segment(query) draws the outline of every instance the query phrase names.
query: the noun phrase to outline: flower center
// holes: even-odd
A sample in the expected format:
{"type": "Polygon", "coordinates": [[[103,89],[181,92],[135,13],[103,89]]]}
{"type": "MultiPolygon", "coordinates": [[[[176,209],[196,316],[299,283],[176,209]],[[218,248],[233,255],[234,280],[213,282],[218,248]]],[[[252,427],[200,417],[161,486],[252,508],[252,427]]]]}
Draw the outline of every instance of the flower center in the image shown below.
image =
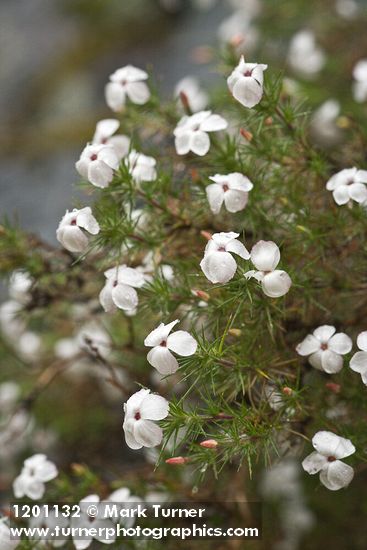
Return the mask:
{"type": "Polygon", "coordinates": [[[71,220],[70,225],[75,226],[77,225],[77,222],[75,218],[71,220]]]}
{"type": "Polygon", "coordinates": [[[247,70],[242,74],[246,77],[252,76],[252,70],[247,70]]]}
{"type": "Polygon", "coordinates": [[[326,343],[322,343],[320,347],[322,351],[323,350],[324,351],[328,349],[328,344],[326,343]]]}
{"type": "Polygon", "coordinates": [[[118,285],[118,281],[116,279],[113,283],[113,287],[116,287],[118,285]]]}
{"type": "Polygon", "coordinates": [[[226,250],[224,246],[222,246],[218,248],[218,251],[222,251],[225,252],[226,250]]]}
{"type": "Polygon", "coordinates": [[[137,421],[141,419],[141,417],[140,412],[136,412],[134,417],[137,421]]]}
{"type": "Polygon", "coordinates": [[[97,154],[96,155],[95,153],[91,155],[90,160],[93,161],[97,160],[98,157],[97,154]]]}
{"type": "Polygon", "coordinates": [[[222,187],[223,191],[225,192],[229,190],[229,186],[227,184],[223,184],[222,187]]]}
{"type": "Polygon", "coordinates": [[[332,462],[336,461],[336,458],[334,456],[330,456],[327,458],[328,462],[332,462]]]}
{"type": "Polygon", "coordinates": [[[199,125],[195,125],[192,130],[195,131],[193,132],[199,131],[200,127],[199,125]]]}
{"type": "Polygon", "coordinates": [[[165,347],[167,347],[167,342],[163,340],[162,342],[161,340],[160,346],[165,347]]]}

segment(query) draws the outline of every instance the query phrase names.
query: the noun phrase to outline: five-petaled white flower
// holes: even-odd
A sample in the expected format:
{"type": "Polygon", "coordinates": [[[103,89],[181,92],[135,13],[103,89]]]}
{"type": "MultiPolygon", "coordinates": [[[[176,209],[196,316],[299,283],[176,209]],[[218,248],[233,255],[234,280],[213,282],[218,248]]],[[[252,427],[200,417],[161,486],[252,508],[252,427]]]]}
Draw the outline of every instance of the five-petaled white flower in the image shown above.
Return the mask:
{"type": "MultiPolygon", "coordinates": [[[[197,112],[203,110],[207,106],[208,102],[208,96],[205,91],[201,90],[198,80],[193,76],[187,76],[178,82],[175,88],[175,96],[180,97],[182,93],[185,96],[184,101],[187,101],[189,107],[192,112],[197,112]]],[[[182,100],[179,100],[179,104],[182,111],[182,100]]]]}
{"type": "Polygon", "coordinates": [[[355,80],[353,87],[353,94],[355,101],[361,103],[367,100],[367,57],[358,61],[355,66],[353,70],[353,76],[355,80]]]}
{"type": "Polygon", "coordinates": [[[336,328],[328,325],[324,325],[319,327],[311,334],[306,337],[296,348],[297,353],[302,356],[308,356],[309,363],[315,368],[330,374],[339,372],[343,366],[343,360],[342,355],[349,353],[352,348],[352,341],[349,336],[344,333],[339,333],[335,334],[336,328]]]}
{"type": "Polygon", "coordinates": [[[176,152],[180,155],[185,155],[191,151],[199,156],[203,156],[210,150],[210,139],[207,132],[215,132],[227,128],[228,124],[226,120],[219,115],[214,114],[210,111],[201,111],[191,116],[184,116],[179,122],[174,131],[176,152]]]}
{"type": "Polygon", "coordinates": [[[76,163],[76,168],[80,175],[94,185],[101,188],[107,187],[112,180],[114,175],[114,170],[117,170],[120,162],[112,145],[106,145],[88,144],[82,152],[80,158],[76,163]]]}
{"type": "Polygon", "coordinates": [[[130,65],[128,65],[122,68],[118,69],[110,76],[110,81],[105,88],[105,95],[107,104],[113,111],[118,112],[122,110],[128,97],[133,103],[141,105],[146,103],[150,97],[150,92],[145,80],[148,80],[148,75],[145,71],[130,65]]]}
{"type": "Polygon", "coordinates": [[[116,119],[103,119],[97,123],[95,133],[93,139],[93,144],[108,145],[112,146],[119,160],[120,160],[128,154],[130,145],[130,139],[125,135],[120,134],[118,135],[113,135],[117,131],[120,126],[120,122],[116,119]]]}
{"type": "Polygon", "coordinates": [[[52,480],[57,477],[58,471],[54,463],[48,460],[44,454],[37,454],[25,460],[23,467],[19,476],[14,480],[13,485],[14,494],[17,499],[26,496],[33,500],[39,499],[43,497],[45,490],[45,483],[52,480]]]}
{"type": "Polygon", "coordinates": [[[248,200],[248,193],[253,187],[252,182],[245,176],[240,173],[236,172],[225,175],[216,174],[210,178],[214,183],[206,187],[206,193],[211,210],[214,214],[218,214],[224,202],[226,208],[229,212],[234,213],[242,210],[246,207],[248,200]]]}
{"type": "Polygon", "coordinates": [[[128,311],[135,310],[138,304],[138,296],[135,288],[139,288],[143,286],[145,281],[143,274],[136,269],[123,265],[107,270],[104,274],[107,280],[99,296],[100,303],[106,312],[111,312],[118,308],[128,311]]]}
{"type": "Polygon", "coordinates": [[[207,244],[204,252],[204,256],[200,264],[201,269],[210,282],[215,283],[225,283],[232,279],[237,269],[237,264],[231,253],[237,254],[247,261],[251,256],[241,241],[236,240],[239,234],[234,232],[222,232],[213,234],[207,244]]]}
{"type": "Polygon", "coordinates": [[[73,542],[76,550],[84,550],[90,546],[94,539],[105,544],[113,544],[115,541],[115,535],[109,535],[114,532],[114,523],[109,519],[107,519],[108,515],[105,511],[103,500],[102,504],[98,495],[94,494],[83,498],[79,503],[79,507],[80,513],[71,517],[71,523],[73,542]],[[93,516],[90,512],[92,509],[97,513],[93,516]],[[86,538],[81,539],[81,535],[86,538]]]}
{"type": "Polygon", "coordinates": [[[356,352],[351,359],[349,366],[354,371],[360,373],[363,383],[367,386],[367,330],[359,334],[357,338],[357,346],[361,351],[356,352]]]}
{"type": "Polygon", "coordinates": [[[356,167],[348,169],[344,169],[332,176],[327,182],[326,187],[330,192],[331,190],[335,201],[338,205],[342,205],[347,204],[351,199],[359,203],[363,203],[367,201],[367,170],[358,170],[356,167]]]}
{"type": "Polygon", "coordinates": [[[274,298],[280,297],[286,294],[292,285],[292,281],[289,275],[284,271],[276,268],[280,260],[280,251],[278,246],[272,241],[263,241],[261,240],[252,247],[251,254],[251,261],[258,270],[251,270],[245,273],[245,279],[254,278],[261,283],[262,289],[265,295],[274,298]]]}
{"type": "Polygon", "coordinates": [[[318,431],[311,440],[316,452],[313,452],[303,460],[302,465],[305,471],[312,475],[320,472],[320,482],[327,488],[334,491],[348,486],[354,477],[354,472],[352,467],[342,462],[340,459],[345,458],[353,454],[356,449],[350,440],[339,436],[329,431],[318,431]]]}
{"type": "Polygon", "coordinates": [[[166,418],[169,410],[169,404],[167,400],[159,395],[151,394],[149,389],[142,389],[132,395],[124,405],[124,409],[125,415],[123,427],[125,434],[126,443],[130,448],[135,450],[143,447],[155,447],[161,443],[163,435],[162,429],[153,422],[166,418]]]}
{"type": "Polygon", "coordinates": [[[57,239],[65,248],[71,252],[81,252],[85,251],[89,243],[89,238],[86,232],[96,236],[100,230],[99,224],[92,214],[92,211],[90,207],[86,207],[80,210],[76,209],[70,212],[68,210],[60,222],[56,234],[57,239]]]}
{"type": "Polygon", "coordinates": [[[251,108],[258,104],[261,101],[263,93],[263,83],[264,77],[263,73],[267,68],[267,64],[247,63],[242,55],[240,61],[236,68],[232,72],[231,74],[227,79],[228,88],[235,99],[241,103],[245,107],[251,108]]]}
{"type": "Polygon", "coordinates": [[[155,180],[157,176],[156,167],[156,161],[153,157],[147,156],[134,150],[132,150],[128,156],[126,162],[129,171],[131,175],[133,180],[137,183],[148,181],[149,182],[155,180]]]}
{"type": "Polygon", "coordinates": [[[166,325],[162,323],[147,336],[144,341],[144,345],[148,347],[152,347],[147,356],[148,362],[161,374],[165,375],[175,373],[179,367],[177,360],[171,352],[172,351],[181,356],[189,356],[195,354],[197,347],[197,342],[187,331],[180,330],[170,334],[171,331],[176,324],[180,322],[178,319],[166,325]]]}

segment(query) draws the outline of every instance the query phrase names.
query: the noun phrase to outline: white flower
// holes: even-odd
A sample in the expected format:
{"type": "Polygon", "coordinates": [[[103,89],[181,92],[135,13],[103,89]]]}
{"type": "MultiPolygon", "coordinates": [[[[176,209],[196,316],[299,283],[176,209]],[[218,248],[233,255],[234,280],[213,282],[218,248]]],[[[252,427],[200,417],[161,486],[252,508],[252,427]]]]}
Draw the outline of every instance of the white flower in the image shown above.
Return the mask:
{"type": "Polygon", "coordinates": [[[263,93],[263,72],[267,69],[268,65],[253,63],[246,63],[244,58],[242,55],[238,65],[227,79],[228,87],[234,98],[246,107],[251,108],[258,104],[261,100],[263,93]]]}
{"type": "Polygon", "coordinates": [[[311,334],[306,337],[296,348],[297,353],[302,356],[308,356],[309,363],[315,368],[330,374],[339,372],[343,366],[343,360],[342,355],[349,353],[352,348],[352,341],[349,336],[344,333],[339,333],[335,334],[336,330],[334,326],[324,325],[319,327],[311,334]]]}
{"type": "Polygon", "coordinates": [[[153,157],[147,156],[134,150],[132,150],[128,156],[126,162],[126,164],[133,179],[137,183],[148,181],[153,181],[157,178],[156,165],[156,161],[153,157]]]}
{"type": "Polygon", "coordinates": [[[0,414],[8,414],[17,401],[20,395],[20,388],[18,384],[12,381],[8,381],[0,384],[0,414]]]}
{"type": "Polygon", "coordinates": [[[113,145],[100,145],[92,144],[85,147],[81,154],[80,159],[76,162],[75,166],[80,175],[94,185],[101,188],[107,187],[112,180],[114,175],[113,171],[118,169],[119,161],[113,145]]]}
{"type": "Polygon", "coordinates": [[[280,254],[279,247],[272,241],[263,241],[261,240],[252,247],[251,254],[251,261],[258,271],[252,270],[245,273],[245,279],[254,278],[261,283],[262,289],[265,295],[274,298],[280,297],[286,294],[289,290],[292,284],[292,280],[285,271],[276,269],[280,259],[280,254]]]}
{"type": "Polygon", "coordinates": [[[294,35],[290,43],[288,57],[289,63],[293,70],[307,77],[314,77],[323,67],[326,60],[325,55],[322,49],[316,45],[315,37],[312,31],[306,30],[301,30],[294,35]]]}
{"type": "Polygon", "coordinates": [[[161,443],[163,435],[162,429],[153,422],[164,419],[168,415],[169,407],[168,401],[164,398],[158,395],[152,395],[148,389],[142,389],[132,395],[124,405],[124,409],[125,415],[123,427],[125,434],[126,443],[130,448],[135,450],[143,447],[155,447],[161,443]]]}
{"type": "Polygon", "coordinates": [[[5,302],[0,305],[0,327],[3,334],[5,336],[12,342],[17,342],[19,336],[23,333],[26,328],[26,324],[24,320],[21,316],[22,310],[22,306],[18,301],[10,300],[5,302]]]}
{"type": "Polygon", "coordinates": [[[39,546],[50,548],[49,546],[56,547],[54,548],[61,547],[67,542],[67,537],[63,537],[61,533],[57,537],[51,533],[56,533],[55,528],[65,529],[69,527],[69,520],[61,514],[58,514],[51,509],[46,512],[41,506],[41,512],[38,517],[34,516],[30,519],[29,524],[30,527],[36,529],[41,529],[41,531],[34,531],[32,539],[39,541],[39,546]],[[42,533],[42,529],[49,529],[46,538],[43,538],[42,533]]]}
{"type": "MultiPolygon", "coordinates": [[[[205,91],[201,89],[199,84],[198,79],[193,76],[187,76],[178,82],[175,88],[174,95],[179,98],[181,93],[185,94],[189,107],[192,112],[197,112],[203,110],[207,106],[208,102],[208,96],[205,91]]],[[[180,100],[178,100],[178,105],[182,111],[182,104],[180,100]]]]}
{"type": "MultiPolygon", "coordinates": [[[[120,506],[117,506],[119,512],[123,509],[135,509],[137,504],[142,503],[142,499],[136,496],[131,494],[130,489],[126,488],[119,488],[110,495],[107,500],[112,503],[121,504],[120,506]]],[[[136,520],[135,516],[133,515],[130,517],[115,517],[111,518],[114,523],[122,524],[125,528],[129,528],[133,526],[136,520]]]]}
{"type": "Polygon", "coordinates": [[[100,500],[99,496],[94,494],[86,497],[79,502],[80,512],[79,517],[75,515],[71,518],[71,523],[72,533],[76,533],[76,538],[73,538],[73,543],[76,549],[77,550],[84,550],[90,546],[94,539],[105,544],[113,544],[115,541],[115,536],[107,536],[107,533],[112,533],[114,529],[114,525],[112,521],[103,517],[105,511],[104,502],[100,507],[100,500]],[[99,512],[100,517],[98,517],[98,513],[94,518],[87,514],[90,506],[93,506],[95,510],[99,512]],[[85,538],[81,540],[78,536],[78,532],[85,534],[85,538]]]}
{"type": "Polygon", "coordinates": [[[122,68],[118,69],[110,76],[110,81],[105,88],[105,95],[107,104],[113,111],[118,112],[122,110],[126,102],[126,98],[129,98],[133,103],[141,105],[146,103],[150,97],[150,92],[145,80],[148,80],[148,74],[144,71],[131,65],[128,65],[122,68]]]}
{"type": "Polygon", "coordinates": [[[144,345],[148,347],[152,347],[147,356],[148,362],[160,373],[164,375],[173,374],[179,367],[177,360],[171,352],[172,351],[183,357],[192,355],[196,352],[197,346],[197,342],[188,332],[180,330],[170,334],[171,331],[176,324],[180,322],[178,319],[166,325],[162,323],[147,336],[144,341],[144,345]]]}
{"type": "Polygon", "coordinates": [[[352,20],[357,17],[360,10],[358,3],[354,0],[336,0],[335,8],[338,15],[343,18],[347,20],[352,20]]]}
{"type": "Polygon", "coordinates": [[[19,356],[25,361],[30,361],[28,362],[36,361],[39,359],[42,349],[42,341],[40,336],[36,332],[30,331],[26,331],[18,337],[16,350],[19,356]]]}
{"type": "Polygon", "coordinates": [[[226,209],[230,212],[234,213],[242,210],[246,207],[248,200],[248,193],[253,187],[252,182],[245,176],[240,173],[237,172],[226,175],[221,175],[217,174],[209,178],[214,182],[205,188],[209,204],[213,214],[218,214],[224,201],[226,209]]]}
{"type": "Polygon", "coordinates": [[[130,145],[130,140],[127,136],[123,135],[113,135],[117,130],[120,126],[120,122],[116,119],[105,119],[98,122],[96,126],[96,130],[93,139],[93,144],[105,144],[109,145],[113,147],[117,157],[120,160],[128,154],[130,145]]]}
{"type": "Polygon", "coordinates": [[[8,289],[10,298],[24,305],[28,304],[31,298],[30,291],[34,282],[33,278],[31,276],[28,272],[21,270],[17,270],[12,273],[9,281],[9,285],[8,289]]]}
{"type": "Polygon", "coordinates": [[[89,239],[86,232],[96,236],[100,230],[99,224],[92,214],[92,211],[90,207],[86,207],[80,210],[75,209],[71,212],[67,211],[60,222],[56,234],[57,239],[65,248],[71,252],[82,252],[86,250],[89,244],[89,239]]]}
{"type": "Polygon", "coordinates": [[[237,254],[247,261],[251,256],[241,241],[236,240],[239,234],[232,232],[220,232],[212,235],[206,246],[200,266],[205,276],[213,283],[225,283],[232,279],[237,269],[237,264],[231,253],[237,254]]]}
{"type": "Polygon", "coordinates": [[[303,460],[302,465],[305,471],[312,475],[320,472],[320,482],[327,488],[334,491],[346,487],[352,481],[354,474],[353,468],[339,460],[353,454],[356,449],[350,440],[339,436],[329,431],[318,431],[312,439],[312,444],[316,451],[312,453],[303,460]]]}
{"type": "Polygon", "coordinates": [[[259,30],[251,24],[251,20],[242,8],[235,11],[221,22],[218,28],[217,34],[220,41],[224,43],[230,43],[231,45],[236,47],[236,50],[244,51],[248,52],[254,49],[258,42],[259,38],[259,30]]]}
{"type": "Polygon", "coordinates": [[[355,80],[353,87],[353,94],[355,101],[361,103],[367,100],[367,57],[358,61],[355,66],[353,70],[353,76],[355,80]]]}
{"type": "Polygon", "coordinates": [[[104,274],[107,280],[99,296],[100,303],[106,312],[114,311],[117,308],[128,311],[136,308],[138,304],[138,296],[135,288],[139,288],[143,286],[145,282],[144,276],[136,269],[128,267],[125,265],[121,265],[107,270],[104,274]]]}
{"type": "Polygon", "coordinates": [[[330,99],[321,104],[312,115],[310,126],[313,133],[318,141],[320,141],[326,145],[332,144],[338,141],[341,135],[341,130],[336,124],[340,111],[340,103],[334,99],[330,99]]]}
{"type": "Polygon", "coordinates": [[[284,400],[282,394],[280,393],[275,385],[269,383],[265,384],[264,389],[265,396],[268,402],[270,407],[275,411],[277,411],[281,409],[282,408],[284,404],[284,400]]]}
{"type": "Polygon", "coordinates": [[[335,202],[339,205],[347,204],[351,199],[359,203],[364,203],[367,199],[367,170],[358,170],[356,167],[348,169],[344,169],[332,176],[328,181],[326,185],[327,190],[332,191],[335,202]]]}
{"type": "Polygon", "coordinates": [[[191,116],[184,116],[179,122],[174,131],[176,152],[180,155],[185,155],[191,151],[199,156],[203,156],[210,150],[210,139],[207,132],[215,132],[227,128],[228,124],[226,120],[220,116],[209,111],[201,111],[191,116]]]}
{"type": "Polygon", "coordinates": [[[15,550],[19,543],[19,540],[11,539],[11,534],[10,529],[6,522],[6,518],[0,518],[0,546],[1,550],[15,550]]]}
{"type": "Polygon", "coordinates": [[[356,352],[351,359],[349,366],[352,370],[361,374],[361,377],[364,384],[367,385],[367,330],[359,334],[357,338],[357,346],[361,351],[356,352]]]}
{"type": "Polygon", "coordinates": [[[19,476],[14,480],[13,487],[15,498],[21,498],[26,496],[33,500],[39,499],[43,497],[45,490],[45,483],[57,477],[58,471],[54,463],[48,460],[46,456],[42,454],[36,454],[25,460],[23,467],[19,476]]]}

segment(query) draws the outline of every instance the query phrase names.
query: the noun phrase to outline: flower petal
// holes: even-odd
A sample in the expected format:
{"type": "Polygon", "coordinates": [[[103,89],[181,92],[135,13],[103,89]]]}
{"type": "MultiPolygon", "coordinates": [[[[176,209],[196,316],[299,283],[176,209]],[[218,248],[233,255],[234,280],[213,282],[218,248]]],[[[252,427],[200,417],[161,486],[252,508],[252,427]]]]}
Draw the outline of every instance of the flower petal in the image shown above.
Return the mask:
{"type": "Polygon", "coordinates": [[[226,208],[229,212],[234,213],[238,212],[242,210],[246,207],[248,200],[248,193],[240,190],[228,190],[224,195],[224,200],[226,208]]]}
{"type": "Polygon", "coordinates": [[[311,475],[313,475],[317,473],[325,467],[328,463],[326,456],[323,455],[317,452],[313,452],[305,458],[302,463],[302,466],[305,471],[311,475]]]}
{"type": "Polygon", "coordinates": [[[143,446],[148,448],[158,446],[161,442],[163,437],[163,433],[161,428],[153,422],[146,420],[141,419],[141,420],[135,422],[133,430],[133,434],[137,442],[143,446]]]}
{"type": "Polygon", "coordinates": [[[350,198],[351,198],[358,203],[362,203],[367,201],[367,187],[365,184],[361,183],[355,183],[350,185],[349,186],[349,192],[350,198]]]}
{"type": "Polygon", "coordinates": [[[222,186],[214,183],[206,187],[206,191],[207,197],[209,204],[211,210],[215,215],[219,213],[224,199],[224,192],[222,186]]]}
{"type": "Polygon", "coordinates": [[[340,185],[333,191],[333,195],[335,202],[339,205],[343,205],[349,202],[350,198],[349,190],[349,186],[345,185],[340,185]]]}
{"type": "Polygon", "coordinates": [[[269,273],[264,276],[261,283],[263,291],[267,296],[274,298],[280,297],[286,294],[289,290],[292,284],[292,280],[286,272],[281,270],[276,270],[269,273]]]}
{"type": "Polygon", "coordinates": [[[99,300],[105,312],[111,312],[115,310],[116,306],[112,298],[112,284],[106,283],[104,287],[102,289],[99,295],[99,300]]]}
{"type": "Polygon", "coordinates": [[[190,150],[196,154],[200,156],[204,156],[209,151],[210,147],[210,140],[208,134],[202,131],[191,132],[190,141],[190,150]]]}
{"type": "Polygon", "coordinates": [[[150,96],[150,92],[148,87],[145,82],[128,82],[125,87],[126,93],[131,101],[136,104],[140,105],[144,104],[149,100],[150,96]]]}
{"type": "Polygon", "coordinates": [[[350,337],[344,333],[337,333],[332,336],[328,342],[328,346],[330,350],[341,355],[347,354],[351,351],[352,347],[352,341],[350,337]]]}
{"type": "Polygon", "coordinates": [[[247,108],[251,108],[258,104],[262,98],[263,90],[262,86],[252,77],[243,77],[238,79],[233,88],[232,93],[234,98],[247,108]]]}
{"type": "Polygon", "coordinates": [[[243,243],[237,240],[238,239],[233,239],[226,244],[225,248],[227,252],[235,253],[236,254],[242,258],[246,260],[250,259],[250,254],[247,250],[243,243]]]}
{"type": "Polygon", "coordinates": [[[169,402],[164,398],[158,395],[151,394],[144,398],[140,406],[140,410],[141,418],[147,420],[161,420],[165,418],[168,414],[169,408],[169,402]]]}
{"type": "Polygon", "coordinates": [[[338,460],[330,463],[329,467],[320,473],[320,480],[323,485],[330,490],[335,491],[348,486],[352,480],[354,476],[354,471],[352,467],[338,460]]]}
{"type": "Polygon", "coordinates": [[[184,155],[190,152],[190,137],[191,137],[189,132],[183,132],[178,135],[176,135],[175,140],[175,145],[176,151],[178,155],[184,155]]]}
{"type": "Polygon", "coordinates": [[[278,246],[272,241],[265,241],[261,240],[252,247],[251,254],[251,260],[254,265],[258,270],[263,271],[271,271],[275,269],[278,264],[280,260],[280,251],[278,246]]]}
{"type": "Polygon", "coordinates": [[[302,356],[307,356],[313,353],[318,352],[316,351],[320,349],[320,341],[317,339],[312,335],[308,335],[296,348],[297,353],[302,356]]]}
{"type": "Polygon", "coordinates": [[[188,356],[192,355],[196,352],[197,346],[197,341],[189,333],[185,331],[179,330],[169,335],[167,339],[167,347],[171,350],[179,355],[184,356],[188,356]]]}
{"type": "Polygon", "coordinates": [[[342,356],[330,350],[326,350],[321,352],[321,361],[323,370],[327,373],[331,374],[339,372],[343,367],[343,361],[342,356]]]}
{"type": "Polygon", "coordinates": [[[125,310],[131,310],[136,308],[138,304],[138,296],[136,291],[133,287],[123,284],[119,284],[112,288],[112,298],[115,305],[119,308],[125,310]]]}
{"type": "Polygon", "coordinates": [[[120,284],[128,285],[129,286],[138,288],[142,287],[145,283],[145,279],[143,274],[136,269],[124,266],[125,267],[119,267],[117,277],[119,285],[120,284]]]}
{"type": "Polygon", "coordinates": [[[215,114],[211,114],[210,116],[203,121],[200,125],[200,129],[204,132],[219,131],[227,128],[228,124],[226,120],[222,117],[219,115],[215,114]]]}
{"type": "Polygon", "coordinates": [[[128,447],[134,450],[138,450],[138,449],[142,448],[142,444],[138,443],[135,438],[134,436],[133,427],[134,429],[135,420],[134,419],[130,419],[126,421],[125,421],[123,425],[124,432],[125,436],[125,440],[128,447]]]}
{"type": "Polygon", "coordinates": [[[75,226],[67,226],[61,228],[57,230],[56,235],[58,240],[65,248],[71,252],[81,252],[85,251],[89,244],[89,240],[87,236],[79,227],[75,226]]]}
{"type": "Polygon", "coordinates": [[[322,361],[321,359],[323,351],[322,350],[318,350],[318,351],[312,354],[308,357],[308,360],[311,365],[318,370],[322,371],[323,370],[322,361]]]}
{"type": "Polygon", "coordinates": [[[329,339],[332,337],[336,330],[337,329],[333,326],[327,325],[323,325],[314,330],[313,335],[322,343],[328,343],[329,339]]]}
{"type": "Polygon", "coordinates": [[[354,453],[356,449],[350,440],[337,435],[332,432],[328,431],[319,431],[314,435],[312,439],[312,443],[315,449],[321,454],[327,457],[331,456],[338,459],[344,458],[354,453]]]}
{"type": "Polygon", "coordinates": [[[105,97],[107,105],[114,111],[117,112],[121,111],[125,103],[126,97],[125,93],[125,89],[119,83],[113,82],[109,82],[105,87],[105,97]]]}
{"type": "Polygon", "coordinates": [[[362,350],[367,352],[367,331],[364,331],[360,333],[357,338],[357,346],[362,350]]]}
{"type": "Polygon", "coordinates": [[[237,267],[236,262],[229,252],[210,252],[204,256],[200,264],[201,269],[210,282],[215,283],[225,283],[232,279],[236,271],[237,267]]]}
{"type": "Polygon", "coordinates": [[[158,346],[162,341],[166,341],[169,334],[174,326],[180,322],[179,320],[175,320],[167,324],[162,323],[147,336],[144,341],[144,345],[149,347],[158,346]]]}
{"type": "Polygon", "coordinates": [[[84,229],[90,233],[94,235],[98,234],[100,230],[100,227],[97,221],[92,214],[91,207],[82,208],[78,213],[76,217],[77,223],[78,226],[84,229]]]}
{"type": "Polygon", "coordinates": [[[158,345],[152,348],[149,352],[147,356],[148,361],[160,374],[167,375],[175,373],[178,369],[179,365],[176,358],[172,354],[167,347],[161,346],[158,345]]]}
{"type": "Polygon", "coordinates": [[[112,181],[113,177],[113,170],[106,164],[102,161],[94,161],[89,164],[88,171],[88,180],[94,185],[98,187],[103,188],[107,187],[110,182],[112,181]]]}
{"type": "Polygon", "coordinates": [[[354,354],[349,364],[350,368],[355,372],[357,372],[361,374],[363,374],[367,373],[367,352],[363,351],[359,351],[354,354]]]}

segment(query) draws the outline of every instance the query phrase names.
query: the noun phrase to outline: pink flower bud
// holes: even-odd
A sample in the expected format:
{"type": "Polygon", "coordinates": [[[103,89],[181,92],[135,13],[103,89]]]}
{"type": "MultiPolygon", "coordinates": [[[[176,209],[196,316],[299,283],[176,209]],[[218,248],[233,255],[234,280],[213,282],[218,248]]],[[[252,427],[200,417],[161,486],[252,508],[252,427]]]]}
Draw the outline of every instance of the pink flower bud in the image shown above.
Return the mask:
{"type": "Polygon", "coordinates": [[[188,460],[189,459],[181,456],[177,457],[173,457],[165,460],[166,463],[169,464],[177,465],[181,465],[185,464],[188,460]]]}
{"type": "Polygon", "coordinates": [[[201,446],[205,448],[212,449],[216,448],[218,446],[218,442],[217,441],[213,439],[209,439],[201,442],[200,445],[201,446]]]}

